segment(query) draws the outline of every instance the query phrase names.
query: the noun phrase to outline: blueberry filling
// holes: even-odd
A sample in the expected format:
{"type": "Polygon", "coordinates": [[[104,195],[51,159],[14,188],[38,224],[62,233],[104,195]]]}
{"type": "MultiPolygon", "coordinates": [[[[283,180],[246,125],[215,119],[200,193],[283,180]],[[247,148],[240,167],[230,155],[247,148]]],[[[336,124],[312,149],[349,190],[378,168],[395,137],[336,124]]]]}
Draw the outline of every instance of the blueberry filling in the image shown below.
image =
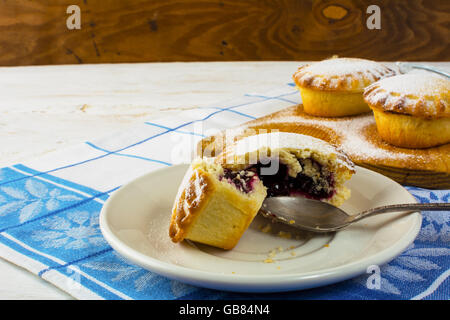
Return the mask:
{"type": "Polygon", "coordinates": [[[253,189],[253,185],[254,181],[258,180],[258,176],[256,172],[258,170],[249,168],[250,169],[238,171],[233,171],[229,169],[224,169],[224,175],[219,178],[221,181],[224,180],[233,185],[242,192],[247,193],[251,192],[253,189]]]}
{"type": "MultiPolygon", "coordinates": [[[[299,195],[318,200],[327,199],[331,198],[334,193],[334,182],[333,175],[316,161],[312,159],[299,159],[299,162],[303,169],[296,177],[291,177],[288,173],[288,167],[280,162],[279,169],[277,173],[273,175],[260,175],[260,178],[267,189],[267,197],[286,196],[299,196],[299,195]]],[[[261,165],[256,165],[259,167],[258,174],[260,171],[261,165]]]]}
{"type": "Polygon", "coordinates": [[[303,196],[318,200],[328,199],[332,197],[334,193],[334,181],[333,176],[328,170],[313,159],[298,159],[300,164],[303,169],[295,178],[288,174],[288,167],[280,162],[277,174],[269,175],[262,174],[261,168],[270,166],[270,163],[266,165],[259,163],[239,172],[224,169],[224,174],[219,180],[224,179],[233,185],[242,192],[248,193],[253,190],[253,182],[259,178],[267,189],[267,197],[286,196],[303,196]]]}

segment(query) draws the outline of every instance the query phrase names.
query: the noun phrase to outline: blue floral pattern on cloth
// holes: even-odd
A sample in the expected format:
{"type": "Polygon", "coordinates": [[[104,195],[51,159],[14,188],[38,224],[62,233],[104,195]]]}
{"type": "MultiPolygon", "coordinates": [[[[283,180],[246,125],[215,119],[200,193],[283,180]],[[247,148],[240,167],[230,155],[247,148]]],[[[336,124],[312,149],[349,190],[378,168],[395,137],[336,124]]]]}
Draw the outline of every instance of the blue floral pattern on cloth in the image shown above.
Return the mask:
{"type": "MultiPolygon", "coordinates": [[[[36,259],[47,266],[37,273],[42,277],[52,269],[69,277],[75,269],[85,278],[81,283],[101,297],[109,299],[248,299],[254,298],[297,299],[449,299],[450,212],[423,212],[423,221],[421,230],[414,243],[407,248],[402,255],[380,268],[381,279],[380,287],[376,289],[368,289],[367,283],[369,275],[363,275],[353,279],[325,287],[295,292],[268,294],[247,294],[223,292],[195,287],[168,279],[131,264],[115,253],[109,246],[101,235],[98,222],[99,213],[102,205],[99,199],[106,199],[107,195],[94,190],[78,190],[74,184],[46,175],[45,179],[9,168],[0,169],[0,241],[6,245],[16,241],[14,248],[23,254],[30,255],[29,249],[33,248],[32,258],[36,259]],[[89,279],[96,279],[96,285],[94,286],[89,279]],[[19,243],[23,246],[18,250],[19,243]]],[[[413,187],[406,187],[420,202],[449,202],[450,190],[429,190],[413,187]]]]}

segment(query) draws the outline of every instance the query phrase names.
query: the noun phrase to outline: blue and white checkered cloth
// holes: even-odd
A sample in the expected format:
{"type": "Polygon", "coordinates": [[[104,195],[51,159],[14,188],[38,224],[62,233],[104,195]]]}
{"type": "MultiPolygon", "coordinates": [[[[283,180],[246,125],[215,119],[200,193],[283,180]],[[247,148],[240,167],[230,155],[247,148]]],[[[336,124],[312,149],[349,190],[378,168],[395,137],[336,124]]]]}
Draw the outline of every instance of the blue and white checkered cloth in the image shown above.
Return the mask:
{"type": "MultiPolygon", "coordinates": [[[[416,240],[403,254],[381,268],[381,289],[368,289],[366,285],[368,275],[325,287],[288,293],[252,294],[223,292],[196,287],[168,279],[131,264],[118,255],[103,238],[99,228],[98,216],[102,206],[111,193],[127,182],[147,172],[174,164],[173,159],[184,160],[183,151],[175,157],[171,146],[180,138],[190,138],[192,146],[204,136],[195,127],[201,125],[203,133],[235,126],[247,121],[282,109],[300,101],[300,96],[291,83],[265,95],[247,94],[232,102],[181,112],[174,116],[146,122],[129,131],[90,141],[80,145],[19,164],[0,169],[0,256],[32,272],[79,299],[332,299],[449,299],[450,212],[423,212],[423,223],[421,231],[416,240]]],[[[449,202],[450,190],[430,190],[408,187],[409,191],[421,202],[449,202]]]]}

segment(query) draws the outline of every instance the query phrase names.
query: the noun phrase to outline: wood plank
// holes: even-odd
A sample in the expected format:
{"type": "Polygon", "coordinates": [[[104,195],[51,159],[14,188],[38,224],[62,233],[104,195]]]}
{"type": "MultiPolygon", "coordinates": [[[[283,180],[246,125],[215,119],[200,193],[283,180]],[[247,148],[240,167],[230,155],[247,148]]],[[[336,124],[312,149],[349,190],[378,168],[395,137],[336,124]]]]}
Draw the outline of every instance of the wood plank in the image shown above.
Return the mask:
{"type": "Polygon", "coordinates": [[[374,1],[350,0],[276,0],[272,1],[194,0],[87,0],[78,3],[81,10],[81,30],[69,30],[66,26],[66,8],[75,3],[71,0],[41,1],[16,0],[0,2],[0,66],[24,65],[129,62],[178,61],[232,61],[255,60],[321,60],[332,55],[349,56],[388,61],[402,60],[431,61],[448,61],[450,55],[449,42],[450,2],[446,0],[385,0],[376,2],[381,9],[381,29],[368,30],[365,22],[370,15],[366,13],[367,8],[374,1]]]}

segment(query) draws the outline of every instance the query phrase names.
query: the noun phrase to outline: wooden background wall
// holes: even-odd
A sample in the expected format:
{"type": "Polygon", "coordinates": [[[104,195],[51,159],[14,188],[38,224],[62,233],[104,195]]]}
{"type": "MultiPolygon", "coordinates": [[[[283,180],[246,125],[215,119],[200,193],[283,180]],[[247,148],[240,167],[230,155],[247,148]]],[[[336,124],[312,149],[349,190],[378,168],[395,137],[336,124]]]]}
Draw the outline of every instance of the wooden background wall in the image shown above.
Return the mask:
{"type": "Polygon", "coordinates": [[[362,57],[378,60],[436,60],[449,61],[450,0],[387,0],[383,1],[341,0],[129,0],[57,0],[50,1],[3,0],[0,4],[0,65],[23,65],[124,62],[169,61],[291,60],[319,60],[333,55],[362,57]],[[375,3],[381,7],[381,30],[369,30],[366,26],[366,7],[375,3]],[[81,30],[68,30],[66,26],[67,6],[77,4],[81,10],[81,30]]]}

